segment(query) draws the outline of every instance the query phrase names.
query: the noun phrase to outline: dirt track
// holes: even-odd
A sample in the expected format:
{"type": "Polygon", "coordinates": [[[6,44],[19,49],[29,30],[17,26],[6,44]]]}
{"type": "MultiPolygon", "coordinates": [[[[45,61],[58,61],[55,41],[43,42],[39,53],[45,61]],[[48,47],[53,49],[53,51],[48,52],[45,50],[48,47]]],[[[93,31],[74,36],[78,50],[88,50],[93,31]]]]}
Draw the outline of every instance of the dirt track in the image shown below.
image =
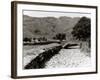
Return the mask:
{"type": "Polygon", "coordinates": [[[49,60],[46,64],[46,67],[44,68],[64,68],[71,67],[69,68],[74,67],[87,67],[91,66],[91,61],[90,57],[86,56],[83,52],[80,51],[80,49],[61,49],[61,52],[60,50],[59,54],[56,55],[51,58],[50,61],[49,60]]]}

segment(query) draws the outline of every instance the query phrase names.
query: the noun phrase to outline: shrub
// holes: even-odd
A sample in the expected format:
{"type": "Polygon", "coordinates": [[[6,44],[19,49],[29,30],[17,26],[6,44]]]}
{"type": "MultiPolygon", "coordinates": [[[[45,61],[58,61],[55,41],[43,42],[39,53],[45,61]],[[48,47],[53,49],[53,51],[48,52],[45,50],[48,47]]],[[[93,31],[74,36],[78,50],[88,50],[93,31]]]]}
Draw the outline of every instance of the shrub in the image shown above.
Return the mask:
{"type": "Polygon", "coordinates": [[[87,42],[82,42],[81,45],[81,51],[84,52],[85,55],[87,56],[91,56],[90,51],[91,53],[91,49],[89,47],[89,43],[87,42]]]}

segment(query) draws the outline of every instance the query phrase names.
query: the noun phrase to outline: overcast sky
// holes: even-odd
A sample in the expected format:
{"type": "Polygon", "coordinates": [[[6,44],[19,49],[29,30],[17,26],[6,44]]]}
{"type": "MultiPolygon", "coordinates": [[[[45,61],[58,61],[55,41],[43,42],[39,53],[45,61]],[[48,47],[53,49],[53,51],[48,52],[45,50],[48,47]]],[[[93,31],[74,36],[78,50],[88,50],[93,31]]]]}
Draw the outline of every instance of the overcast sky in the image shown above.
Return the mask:
{"type": "Polygon", "coordinates": [[[73,17],[80,17],[85,16],[90,18],[91,16],[91,14],[89,13],[85,13],[71,12],[61,12],[47,11],[28,11],[24,10],[23,13],[25,15],[31,16],[34,17],[58,17],[62,16],[73,17]]]}

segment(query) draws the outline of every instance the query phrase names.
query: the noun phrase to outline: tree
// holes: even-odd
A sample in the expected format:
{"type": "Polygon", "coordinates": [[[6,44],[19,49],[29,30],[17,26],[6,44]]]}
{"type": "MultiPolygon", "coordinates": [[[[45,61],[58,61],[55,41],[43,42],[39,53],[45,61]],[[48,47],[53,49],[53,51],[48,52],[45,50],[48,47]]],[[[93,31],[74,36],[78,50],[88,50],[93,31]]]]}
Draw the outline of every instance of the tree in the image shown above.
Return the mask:
{"type": "Polygon", "coordinates": [[[34,33],[38,34],[41,33],[40,30],[36,29],[35,31],[34,29],[34,33]]]}
{"type": "Polygon", "coordinates": [[[66,34],[64,33],[58,33],[58,35],[57,33],[55,37],[52,38],[60,40],[60,42],[65,39],[66,39],[66,34]]]}
{"type": "Polygon", "coordinates": [[[86,17],[82,17],[79,21],[75,26],[73,29],[72,34],[75,38],[79,40],[86,41],[88,39],[90,39],[91,31],[91,20],[90,19],[86,17]]]}
{"type": "Polygon", "coordinates": [[[22,40],[25,42],[31,42],[31,39],[26,37],[22,40]]]}
{"type": "Polygon", "coordinates": [[[33,40],[35,41],[36,39],[34,36],[33,40]]]}
{"type": "Polygon", "coordinates": [[[44,37],[42,37],[43,42],[44,41],[46,41],[48,40],[44,37]]]}

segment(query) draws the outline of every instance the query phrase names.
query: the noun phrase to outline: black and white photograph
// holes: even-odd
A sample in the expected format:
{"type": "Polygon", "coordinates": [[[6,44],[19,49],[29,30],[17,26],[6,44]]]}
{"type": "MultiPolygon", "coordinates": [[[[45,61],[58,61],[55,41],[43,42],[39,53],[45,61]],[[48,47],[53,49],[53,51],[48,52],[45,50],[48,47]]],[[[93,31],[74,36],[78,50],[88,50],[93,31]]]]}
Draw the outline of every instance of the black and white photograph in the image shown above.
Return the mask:
{"type": "Polygon", "coordinates": [[[23,13],[23,68],[26,69],[32,69],[47,68],[45,69],[52,68],[64,68],[83,67],[87,67],[91,66],[91,18],[89,13],[84,13],[66,12],[57,12],[47,11],[49,12],[43,11],[38,11],[24,10],[23,13]]]}
{"type": "Polygon", "coordinates": [[[64,75],[85,74],[97,73],[97,7],[95,6],[74,5],[45,3],[23,2],[18,1],[20,2],[13,2],[12,5],[12,55],[12,75],[14,78],[35,77],[56,76],[64,75]]]}

